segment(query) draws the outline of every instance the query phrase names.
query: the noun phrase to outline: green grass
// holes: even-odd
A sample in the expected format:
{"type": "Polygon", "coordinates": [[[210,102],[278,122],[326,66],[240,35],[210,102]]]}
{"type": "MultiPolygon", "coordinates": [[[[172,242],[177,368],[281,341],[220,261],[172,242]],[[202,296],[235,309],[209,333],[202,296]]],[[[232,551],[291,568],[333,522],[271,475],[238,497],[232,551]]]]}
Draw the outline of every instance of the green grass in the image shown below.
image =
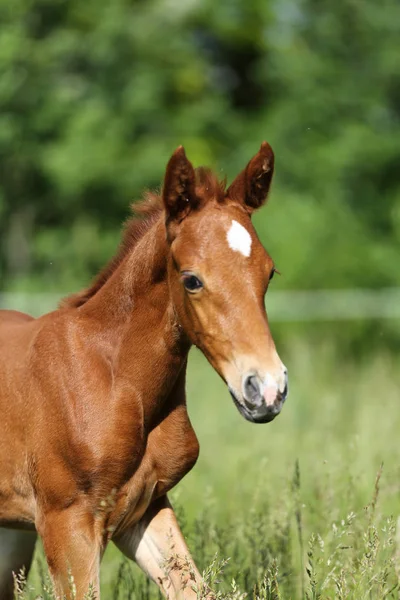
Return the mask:
{"type": "MultiPolygon", "coordinates": [[[[198,463],[171,495],[190,548],[200,568],[206,570],[214,588],[222,597],[239,599],[244,596],[267,599],[367,599],[400,598],[400,530],[396,529],[400,510],[400,361],[392,354],[377,350],[363,357],[341,356],[333,346],[303,335],[302,341],[283,335],[280,353],[289,370],[290,394],[282,413],[272,424],[256,425],[245,422],[235,408],[224,385],[197,351],[191,354],[188,388],[188,405],[193,424],[200,440],[201,452],[198,463]]],[[[158,590],[143,577],[135,565],[126,561],[114,547],[110,546],[102,564],[102,598],[118,600],[159,598],[158,590]]],[[[29,584],[39,593],[44,570],[40,548],[29,584]]],[[[34,592],[25,592],[19,598],[35,598],[34,592]]]]}

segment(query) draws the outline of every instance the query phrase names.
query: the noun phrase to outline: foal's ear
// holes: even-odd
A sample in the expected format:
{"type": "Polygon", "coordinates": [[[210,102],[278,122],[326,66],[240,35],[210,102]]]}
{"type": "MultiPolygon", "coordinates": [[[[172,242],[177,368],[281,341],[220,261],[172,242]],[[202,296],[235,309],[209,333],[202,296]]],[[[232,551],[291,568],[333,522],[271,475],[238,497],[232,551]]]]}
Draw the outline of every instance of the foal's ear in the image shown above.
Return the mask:
{"type": "Polygon", "coordinates": [[[230,198],[244,205],[251,212],[262,206],[265,202],[269,191],[274,169],[274,154],[270,145],[264,141],[261,145],[259,152],[252,158],[246,167],[236,178],[227,190],[226,195],[230,198]]]}
{"type": "Polygon", "coordinates": [[[163,193],[163,200],[168,218],[180,221],[185,218],[192,208],[195,208],[197,201],[195,193],[195,174],[193,166],[186,156],[183,146],[179,146],[170,159],[167,166],[164,180],[163,193]]]}

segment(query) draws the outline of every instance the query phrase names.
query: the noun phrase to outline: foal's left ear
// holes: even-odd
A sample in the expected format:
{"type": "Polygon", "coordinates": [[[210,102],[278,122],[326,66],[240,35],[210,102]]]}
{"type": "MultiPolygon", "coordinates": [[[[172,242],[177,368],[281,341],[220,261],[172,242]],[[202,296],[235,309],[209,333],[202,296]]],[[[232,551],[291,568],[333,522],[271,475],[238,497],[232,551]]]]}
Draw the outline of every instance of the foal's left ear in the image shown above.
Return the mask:
{"type": "Polygon", "coordinates": [[[230,198],[244,205],[250,213],[262,206],[266,201],[272,179],[274,168],[274,154],[270,145],[264,141],[261,145],[259,152],[252,158],[246,167],[236,178],[227,190],[226,195],[230,198]]]}
{"type": "Polygon", "coordinates": [[[170,159],[167,166],[164,180],[163,191],[163,200],[168,218],[179,221],[186,217],[189,212],[197,205],[197,199],[195,193],[195,174],[193,166],[186,156],[183,146],[179,146],[170,159]]]}

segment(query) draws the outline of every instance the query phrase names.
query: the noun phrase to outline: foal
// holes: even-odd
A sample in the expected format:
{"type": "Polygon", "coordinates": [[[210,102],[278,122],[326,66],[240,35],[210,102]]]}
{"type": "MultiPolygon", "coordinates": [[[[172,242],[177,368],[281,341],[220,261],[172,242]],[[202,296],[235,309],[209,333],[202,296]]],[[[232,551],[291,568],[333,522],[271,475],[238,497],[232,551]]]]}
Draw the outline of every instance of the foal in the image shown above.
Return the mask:
{"type": "Polygon", "coordinates": [[[83,598],[91,583],[99,598],[99,566],[106,545],[111,539],[127,557],[135,560],[169,598],[197,598],[192,585],[201,586],[201,578],[191,558],[166,495],[195,464],[200,449],[186,410],[185,377],[188,351],[195,343],[227,384],[239,412],[250,422],[269,423],[280,411],[287,394],[287,372],[279,358],[269,330],[263,299],[274,270],[273,262],[258,239],[250,219],[252,212],[265,202],[273,173],[273,152],[266,142],[227,190],[208,169],[194,169],[180,146],[168,162],[161,196],[151,195],[135,210],[139,215],[128,221],[119,253],[88,289],[63,301],[60,309],[36,319],[13,311],[0,311],[0,525],[10,529],[0,531],[0,600],[11,599],[11,571],[30,564],[36,535],[40,534],[57,595],[70,597],[68,573],[72,572],[79,600],[83,598]]]}

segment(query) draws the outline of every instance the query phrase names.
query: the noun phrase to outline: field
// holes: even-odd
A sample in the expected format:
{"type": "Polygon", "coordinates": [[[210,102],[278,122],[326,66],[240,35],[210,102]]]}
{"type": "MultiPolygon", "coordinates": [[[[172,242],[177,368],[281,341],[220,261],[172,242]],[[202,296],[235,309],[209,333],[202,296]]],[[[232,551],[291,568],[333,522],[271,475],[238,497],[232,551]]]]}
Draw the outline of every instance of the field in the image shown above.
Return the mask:
{"type": "MultiPolygon", "coordinates": [[[[348,327],[345,323],[331,329],[331,336],[310,334],[289,335],[290,326],[278,331],[280,353],[289,370],[290,394],[282,413],[271,425],[255,425],[245,422],[234,407],[226,388],[198,351],[192,351],[188,387],[189,411],[201,445],[200,459],[194,469],[173,492],[171,496],[192,553],[221,598],[238,598],[303,599],[371,599],[398,598],[400,591],[400,533],[397,529],[397,519],[400,514],[400,412],[398,408],[400,376],[399,362],[388,352],[378,349],[358,357],[347,349],[340,355],[333,330],[348,327]]],[[[146,582],[136,566],[124,560],[115,547],[109,547],[102,565],[102,594],[107,600],[150,599],[160,597],[156,587],[146,582]]],[[[18,595],[18,599],[34,598],[40,591],[46,599],[52,597],[42,590],[41,581],[46,578],[43,558],[39,549],[29,584],[32,589],[18,595]]]]}
{"type": "MultiPolygon", "coordinates": [[[[115,252],[130,202],[141,198],[145,190],[161,189],[167,163],[174,149],[183,144],[193,166],[208,166],[229,185],[267,139],[277,157],[269,205],[254,215],[256,230],[283,277],[274,279],[266,298],[272,331],[281,357],[288,368],[290,393],[281,415],[267,426],[248,423],[238,413],[225,386],[197,350],[192,351],[189,363],[188,408],[202,448],[197,466],[170,494],[193,556],[217,595],[217,599],[358,600],[400,599],[400,72],[399,67],[400,1],[235,0],[229,3],[212,0],[0,0],[0,306],[37,314],[54,309],[61,293],[83,289],[115,252]]],[[[110,544],[102,565],[102,600],[156,600],[160,592],[110,544]]],[[[17,600],[52,599],[43,553],[39,545],[29,580],[17,582],[17,600]]]]}

